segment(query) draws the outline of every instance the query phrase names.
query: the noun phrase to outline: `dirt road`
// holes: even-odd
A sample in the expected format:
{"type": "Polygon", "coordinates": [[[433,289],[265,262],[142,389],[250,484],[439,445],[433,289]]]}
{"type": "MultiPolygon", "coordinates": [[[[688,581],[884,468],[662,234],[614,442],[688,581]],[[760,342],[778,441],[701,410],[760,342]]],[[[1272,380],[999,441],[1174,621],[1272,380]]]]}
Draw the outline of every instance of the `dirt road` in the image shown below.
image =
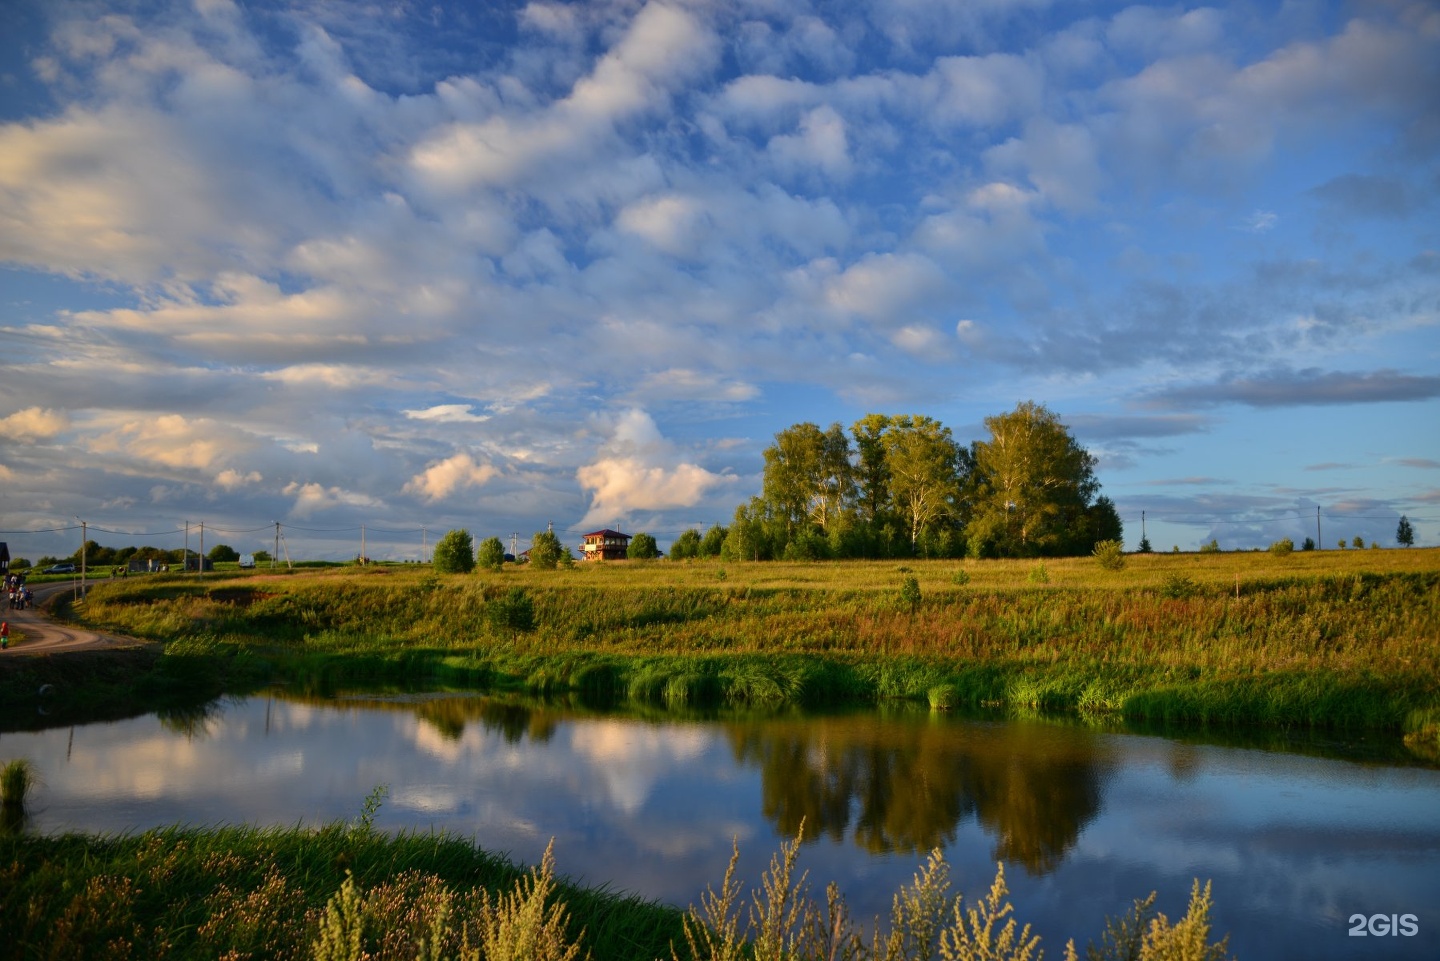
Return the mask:
{"type": "Polygon", "coordinates": [[[0,618],[10,624],[11,644],[1,657],[22,654],[46,654],[79,651],[109,650],[144,646],[146,642],[137,639],[103,634],[74,626],[56,623],[41,611],[42,603],[49,598],[75,589],[70,583],[40,585],[34,589],[35,605],[23,611],[11,610],[0,603],[0,618]],[[24,633],[25,638],[17,642],[16,633],[24,633]]]}

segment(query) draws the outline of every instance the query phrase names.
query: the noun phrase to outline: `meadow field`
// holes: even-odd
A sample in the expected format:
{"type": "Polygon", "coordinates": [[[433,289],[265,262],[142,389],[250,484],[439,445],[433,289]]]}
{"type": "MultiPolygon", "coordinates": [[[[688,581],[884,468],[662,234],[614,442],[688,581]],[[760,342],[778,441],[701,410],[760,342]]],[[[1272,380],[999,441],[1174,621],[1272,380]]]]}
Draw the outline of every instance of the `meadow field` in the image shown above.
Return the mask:
{"type": "Polygon", "coordinates": [[[1433,742],[1440,699],[1440,550],[1410,550],[1128,555],[1122,570],[1105,570],[1095,559],[796,563],[614,562],[547,571],[516,567],[445,576],[415,564],[137,577],[101,582],[73,615],[96,627],[166,643],[166,663],[186,658],[247,676],[319,686],[370,680],[586,693],[594,698],[678,705],[711,702],[855,703],[891,698],[923,699],[936,708],[971,706],[1100,713],[1181,723],[1385,728],[1433,742]]]}

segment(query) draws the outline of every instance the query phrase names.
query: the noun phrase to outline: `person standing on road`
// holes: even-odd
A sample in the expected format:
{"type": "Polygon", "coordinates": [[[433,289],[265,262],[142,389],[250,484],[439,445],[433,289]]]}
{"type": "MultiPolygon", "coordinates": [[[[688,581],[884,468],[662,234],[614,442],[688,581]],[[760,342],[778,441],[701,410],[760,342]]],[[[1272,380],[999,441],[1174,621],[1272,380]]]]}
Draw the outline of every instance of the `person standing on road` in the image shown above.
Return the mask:
{"type": "Polygon", "coordinates": [[[8,621],[0,621],[0,650],[8,649],[9,631],[8,621]]]}

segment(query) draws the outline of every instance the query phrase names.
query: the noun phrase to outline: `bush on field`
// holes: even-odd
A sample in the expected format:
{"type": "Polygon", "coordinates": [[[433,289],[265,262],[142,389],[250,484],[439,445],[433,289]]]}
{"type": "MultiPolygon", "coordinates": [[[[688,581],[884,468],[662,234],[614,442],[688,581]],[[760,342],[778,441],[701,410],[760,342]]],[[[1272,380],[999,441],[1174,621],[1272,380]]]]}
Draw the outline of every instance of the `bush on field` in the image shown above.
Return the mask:
{"type": "Polygon", "coordinates": [[[478,563],[482,568],[494,570],[502,569],[505,559],[504,546],[498,537],[492,536],[481,542],[477,552],[478,563]]]}
{"type": "Polygon", "coordinates": [[[1294,550],[1294,546],[1293,542],[1289,537],[1276,541],[1271,544],[1268,549],[1271,554],[1277,556],[1285,556],[1291,554],[1294,550]]]}
{"type": "Polygon", "coordinates": [[[433,566],[436,571],[442,573],[469,573],[475,568],[475,557],[472,538],[467,529],[457,529],[450,531],[437,542],[433,556],[433,566]]]}
{"type": "Polygon", "coordinates": [[[1123,546],[1119,540],[1103,540],[1095,544],[1092,555],[1099,563],[1102,568],[1113,571],[1121,570],[1125,565],[1123,546]]]}

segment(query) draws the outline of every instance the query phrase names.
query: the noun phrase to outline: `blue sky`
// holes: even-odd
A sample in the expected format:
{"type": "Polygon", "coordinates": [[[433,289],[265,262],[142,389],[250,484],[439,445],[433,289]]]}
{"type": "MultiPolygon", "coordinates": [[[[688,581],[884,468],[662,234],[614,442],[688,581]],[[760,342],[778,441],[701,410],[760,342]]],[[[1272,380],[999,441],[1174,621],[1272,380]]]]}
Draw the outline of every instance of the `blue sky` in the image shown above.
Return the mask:
{"type": "Polygon", "coordinates": [[[778,430],[801,420],[850,423],[869,411],[930,414],[966,441],[984,437],[983,419],[1029,399],[1049,405],[1099,458],[1098,476],[1138,543],[1141,512],[1154,545],[1248,547],[1313,533],[1319,506],[1325,545],[1357,535],[1391,544],[1399,514],[1411,516],[1422,544],[1440,536],[1440,10],[1425,2],[1138,5],[998,0],[527,3],[18,3],[0,11],[0,523],[14,554],[69,553],[79,533],[18,534],[90,522],[102,543],[176,546],[185,521],[243,550],[268,546],[276,519],[304,556],[353,557],[364,524],[372,556],[418,557],[422,538],[462,525],[479,537],[543,528],[654,530],[663,544],[687,526],[724,522],[759,488],[761,452],[778,430]]]}

